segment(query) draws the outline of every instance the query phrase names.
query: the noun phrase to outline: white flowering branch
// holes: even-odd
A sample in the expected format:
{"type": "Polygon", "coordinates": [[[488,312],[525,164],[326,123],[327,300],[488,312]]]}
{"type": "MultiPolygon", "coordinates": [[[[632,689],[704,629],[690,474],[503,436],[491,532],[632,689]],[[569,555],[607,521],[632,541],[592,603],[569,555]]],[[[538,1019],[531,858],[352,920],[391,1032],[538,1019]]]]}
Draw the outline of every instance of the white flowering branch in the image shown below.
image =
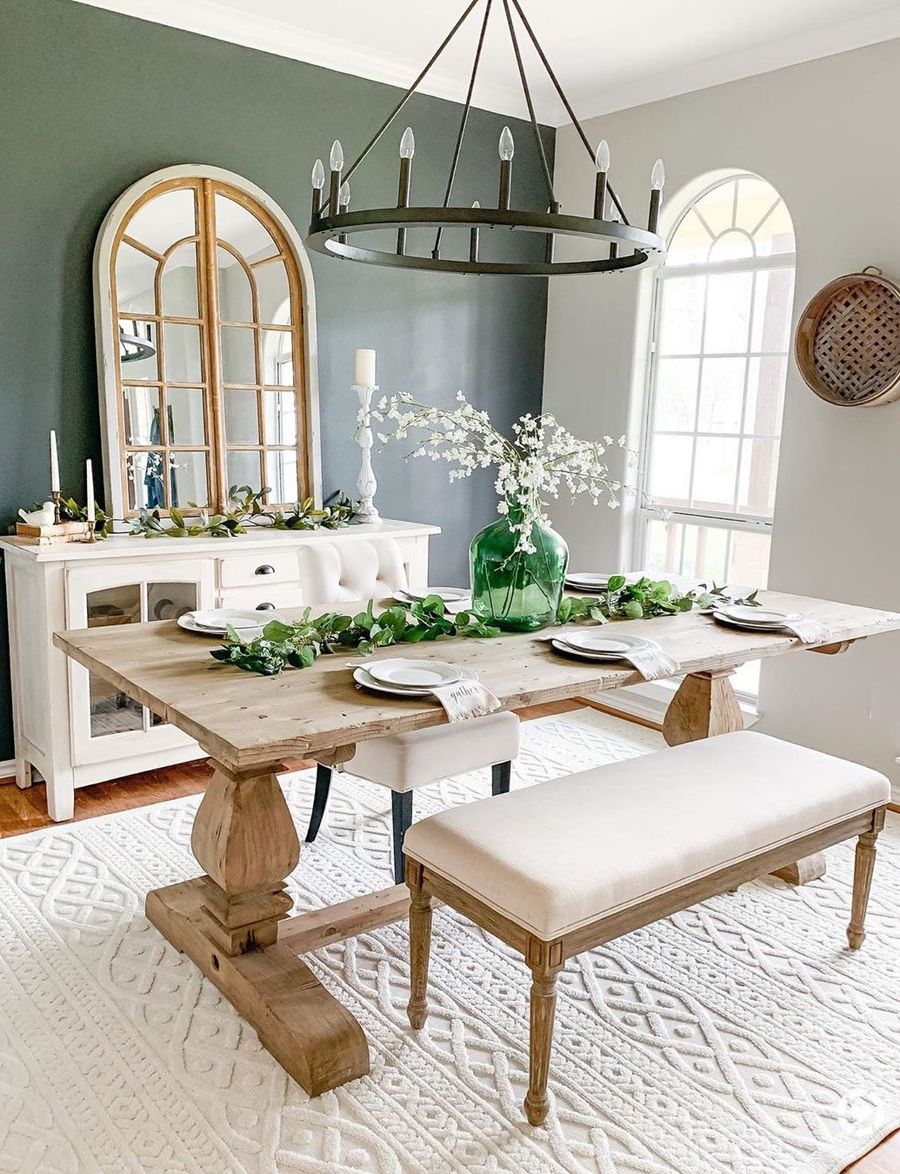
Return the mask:
{"type": "Polygon", "coordinates": [[[606,435],[601,442],[577,439],[550,414],[525,414],[512,426],[513,438],[507,439],[494,427],[486,411],[476,409],[459,391],[456,408],[444,409],[416,402],[408,394],[382,399],[372,413],[373,420],[394,422],[393,432],[378,432],[381,443],[405,439],[413,432],[417,442],[408,456],[424,456],[450,464],[449,478],[452,482],[469,476],[477,469],[496,467],[495,488],[499,496],[498,513],[508,516],[510,528],[518,535],[517,550],[533,553],[532,530],[535,524],[548,524],[547,498],[557,498],[564,487],[574,496],[586,493],[596,505],[605,499],[610,509],[619,507],[620,482],[612,478],[604,456],[610,446],[625,447],[625,436],[616,441],[606,435]]]}

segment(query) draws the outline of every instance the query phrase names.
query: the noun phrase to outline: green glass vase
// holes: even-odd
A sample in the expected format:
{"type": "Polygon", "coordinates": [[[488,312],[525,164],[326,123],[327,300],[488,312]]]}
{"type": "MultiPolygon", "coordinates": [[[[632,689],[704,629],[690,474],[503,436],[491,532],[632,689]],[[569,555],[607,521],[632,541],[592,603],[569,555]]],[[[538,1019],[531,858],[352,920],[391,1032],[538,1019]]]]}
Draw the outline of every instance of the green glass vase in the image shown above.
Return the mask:
{"type": "Polygon", "coordinates": [[[514,632],[535,631],[554,622],[562,594],[568,560],[568,548],[562,537],[549,527],[536,523],[532,526],[531,537],[535,552],[524,552],[516,549],[519,535],[511,526],[509,516],[502,516],[475,535],[470,546],[470,567],[473,609],[478,616],[504,630],[514,632]]]}

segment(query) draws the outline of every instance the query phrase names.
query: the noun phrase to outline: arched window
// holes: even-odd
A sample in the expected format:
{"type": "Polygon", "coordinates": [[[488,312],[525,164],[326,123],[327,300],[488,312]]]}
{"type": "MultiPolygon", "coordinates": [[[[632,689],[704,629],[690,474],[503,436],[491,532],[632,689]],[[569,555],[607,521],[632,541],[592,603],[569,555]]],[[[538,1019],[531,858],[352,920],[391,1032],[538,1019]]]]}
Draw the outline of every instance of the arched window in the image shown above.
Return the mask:
{"type": "Polygon", "coordinates": [[[640,516],[643,564],[651,571],[737,585],[766,586],[789,344],[795,261],[793,225],[784,201],[770,184],[753,174],[738,173],[720,177],[700,190],[678,216],[670,233],[666,263],[656,273],[640,516]]]}

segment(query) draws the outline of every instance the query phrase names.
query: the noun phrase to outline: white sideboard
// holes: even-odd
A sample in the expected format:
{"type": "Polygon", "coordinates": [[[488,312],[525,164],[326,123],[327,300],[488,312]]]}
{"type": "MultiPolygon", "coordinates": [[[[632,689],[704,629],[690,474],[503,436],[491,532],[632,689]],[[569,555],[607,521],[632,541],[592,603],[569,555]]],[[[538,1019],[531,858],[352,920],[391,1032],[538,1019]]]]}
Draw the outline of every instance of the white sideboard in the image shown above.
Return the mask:
{"type": "MultiPolygon", "coordinates": [[[[7,580],[16,777],[19,787],[30,786],[35,769],[46,782],[48,807],[54,821],[73,816],[75,788],[204,756],[194,741],[63,655],[51,642],[54,631],[168,619],[198,607],[227,606],[261,609],[335,603],[388,592],[405,581],[412,588],[428,586],[428,537],[440,531],[434,526],[385,520],[376,524],[307,532],[284,532],[263,528],[229,539],[151,539],[118,534],[103,542],[38,547],[14,538],[0,538],[7,580]]],[[[203,639],[198,637],[198,657],[204,654],[203,639]]]]}

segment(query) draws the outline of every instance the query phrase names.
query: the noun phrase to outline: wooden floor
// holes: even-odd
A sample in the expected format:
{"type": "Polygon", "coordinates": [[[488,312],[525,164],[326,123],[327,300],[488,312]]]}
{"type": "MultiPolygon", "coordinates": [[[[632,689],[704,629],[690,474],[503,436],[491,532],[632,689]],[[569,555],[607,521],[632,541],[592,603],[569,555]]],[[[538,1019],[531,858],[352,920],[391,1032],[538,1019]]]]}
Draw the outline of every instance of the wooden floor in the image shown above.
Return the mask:
{"type": "MultiPolygon", "coordinates": [[[[80,789],[77,794],[74,822],[198,793],[204,790],[212,772],[205,760],[130,776],[123,780],[98,784],[80,789]]],[[[37,784],[26,790],[17,789],[13,780],[0,780],[0,839],[50,826],[43,784],[37,784]]],[[[896,1131],[868,1154],[846,1169],[854,1174],[900,1174],[900,1131],[896,1131]]],[[[520,718],[527,720],[582,708],[587,702],[571,700],[530,707],[519,712],[520,718]]],[[[294,769],[301,769],[313,763],[299,762],[289,764],[294,769]]],[[[604,705],[593,704],[594,708],[609,712],[604,705]]]]}

